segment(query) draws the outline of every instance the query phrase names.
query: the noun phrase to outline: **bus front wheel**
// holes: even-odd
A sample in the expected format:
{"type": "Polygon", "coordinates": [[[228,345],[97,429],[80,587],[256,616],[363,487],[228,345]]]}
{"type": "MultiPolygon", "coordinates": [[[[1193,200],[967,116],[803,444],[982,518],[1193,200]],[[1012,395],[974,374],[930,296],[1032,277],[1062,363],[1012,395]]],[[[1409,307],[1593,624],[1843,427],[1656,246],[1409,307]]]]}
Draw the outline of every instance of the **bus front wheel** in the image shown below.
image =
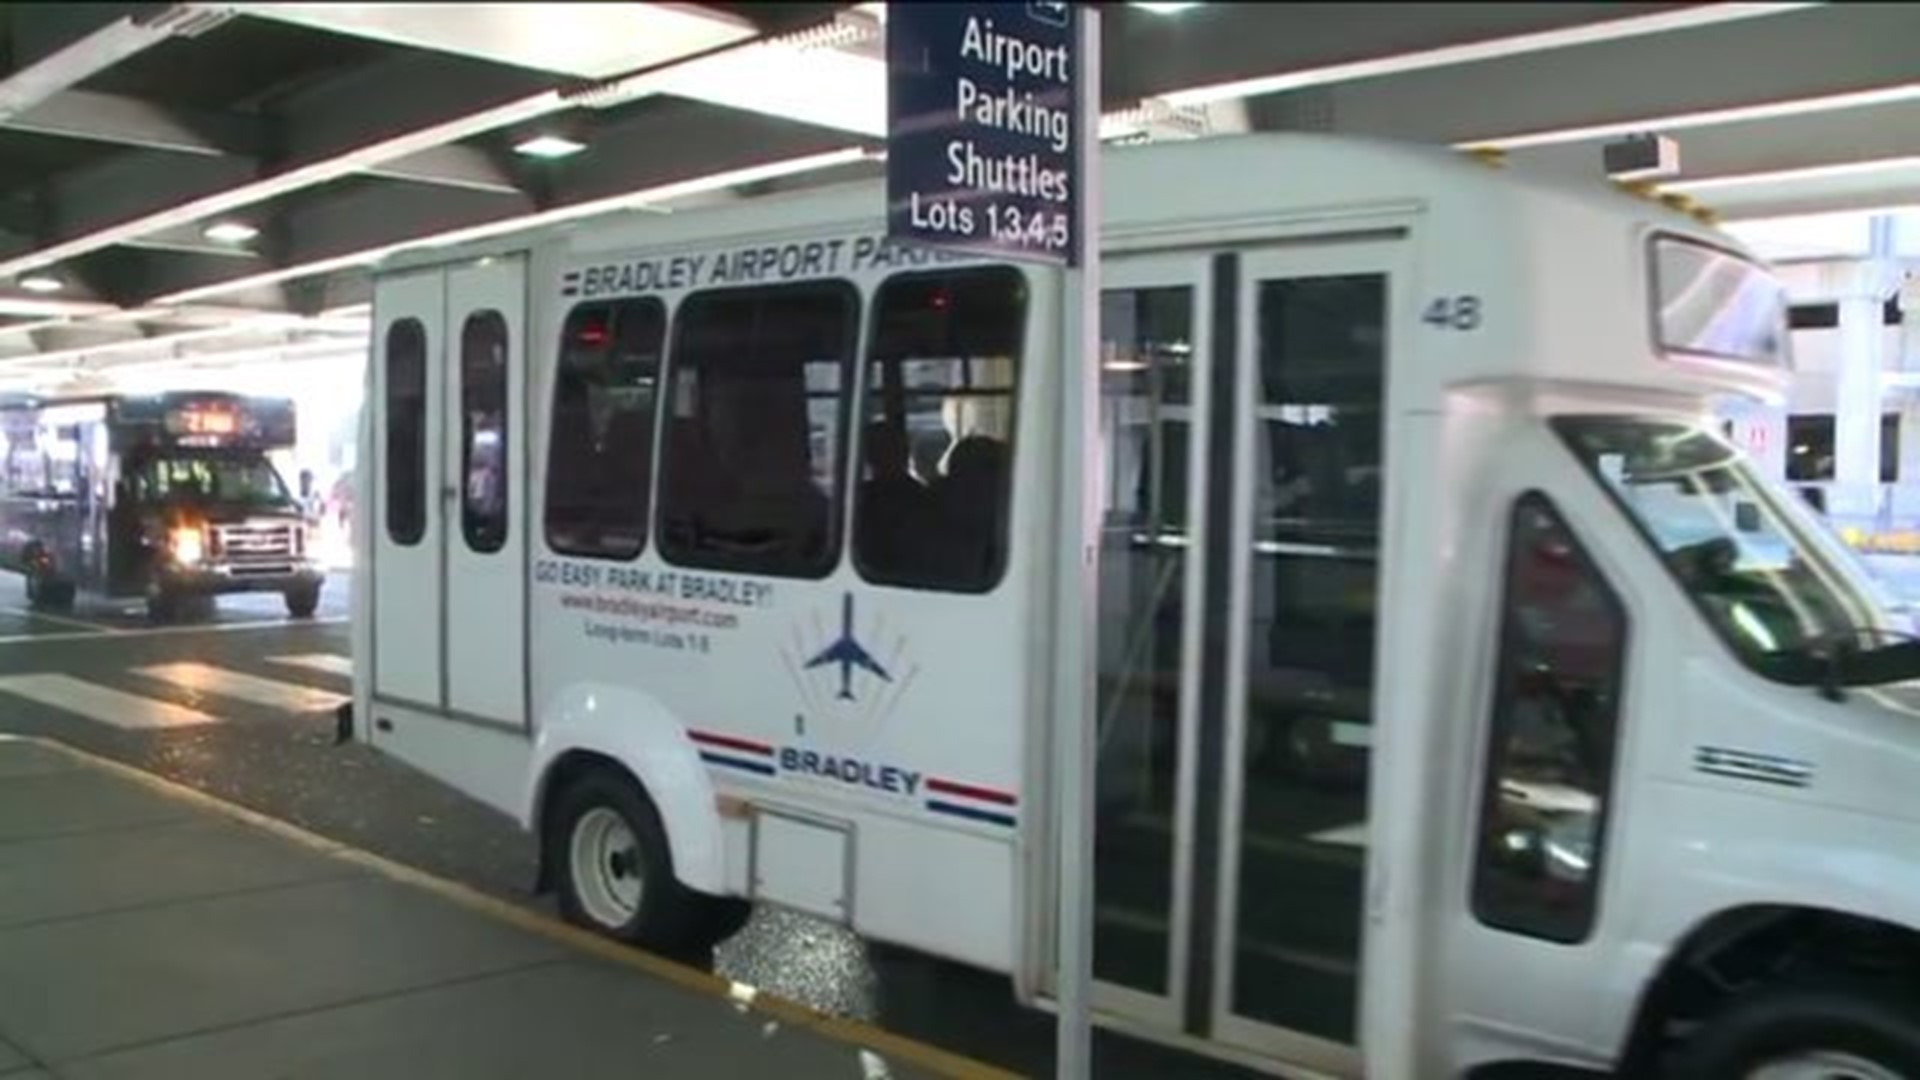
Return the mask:
{"type": "Polygon", "coordinates": [[[182,616],[185,603],[185,598],[175,590],[161,586],[150,587],[146,596],[146,611],[149,621],[155,624],[166,624],[174,622],[182,616]]]}
{"type": "Polygon", "coordinates": [[[302,619],[313,617],[317,609],[320,597],[320,586],[300,586],[289,590],[284,595],[285,604],[290,617],[302,619]]]}
{"type": "Polygon", "coordinates": [[[1844,1077],[1850,1080],[1906,1080],[1920,1076],[1920,1017],[1903,988],[1879,988],[1867,982],[1798,987],[1788,986],[1760,990],[1739,998],[1708,1021],[1679,1047],[1666,1075],[1694,1080],[1742,1080],[1753,1077],[1844,1077]]]}
{"type": "Polygon", "coordinates": [[[676,880],[667,839],[654,805],[637,784],[612,769],[596,769],[577,778],[558,794],[549,814],[543,840],[552,861],[562,915],[575,924],[619,940],[667,953],[680,953],[701,947],[705,920],[700,896],[676,880]]]}

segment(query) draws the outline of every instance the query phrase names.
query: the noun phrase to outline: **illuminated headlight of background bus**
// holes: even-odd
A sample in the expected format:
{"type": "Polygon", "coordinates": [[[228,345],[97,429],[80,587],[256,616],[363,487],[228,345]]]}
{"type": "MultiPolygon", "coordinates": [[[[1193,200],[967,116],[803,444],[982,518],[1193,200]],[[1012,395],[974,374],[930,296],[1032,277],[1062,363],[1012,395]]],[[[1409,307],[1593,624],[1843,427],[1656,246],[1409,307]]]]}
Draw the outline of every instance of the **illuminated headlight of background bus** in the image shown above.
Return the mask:
{"type": "Polygon", "coordinates": [[[200,563],[204,557],[204,541],[202,529],[198,526],[178,526],[171,530],[169,536],[169,548],[174,560],[183,565],[192,565],[200,563]]]}

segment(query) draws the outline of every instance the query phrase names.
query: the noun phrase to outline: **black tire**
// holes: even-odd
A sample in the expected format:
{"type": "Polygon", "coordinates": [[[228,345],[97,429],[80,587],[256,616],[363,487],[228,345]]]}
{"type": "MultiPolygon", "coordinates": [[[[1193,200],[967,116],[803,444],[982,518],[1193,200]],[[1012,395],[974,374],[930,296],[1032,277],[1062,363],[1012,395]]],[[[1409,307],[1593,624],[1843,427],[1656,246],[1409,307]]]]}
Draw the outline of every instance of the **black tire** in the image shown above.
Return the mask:
{"type": "Polygon", "coordinates": [[[149,621],[157,625],[171,624],[180,618],[182,611],[182,597],[176,591],[161,587],[149,589],[146,598],[146,611],[149,621]]]}
{"type": "Polygon", "coordinates": [[[24,557],[25,568],[23,572],[25,594],[30,609],[37,611],[53,611],[70,609],[75,595],[74,583],[61,581],[49,573],[50,561],[45,558],[43,549],[36,545],[27,550],[24,557]]]}
{"type": "Polygon", "coordinates": [[[711,947],[727,940],[742,930],[751,918],[754,908],[752,903],[742,898],[699,895],[698,899],[703,906],[702,937],[700,944],[711,947]]]}
{"type": "Polygon", "coordinates": [[[321,588],[317,586],[298,587],[288,590],[284,595],[285,604],[290,617],[298,619],[305,619],[313,617],[319,604],[321,588]]]}
{"type": "MultiPolygon", "coordinates": [[[[1846,1056],[1878,1067],[1887,1075],[1920,1080],[1920,1016],[1909,994],[1865,984],[1834,983],[1815,987],[1784,986],[1756,991],[1736,999],[1711,1018],[1678,1048],[1666,1070],[1667,1076],[1689,1080],[1743,1080],[1764,1065],[1822,1052],[1846,1056]]],[[[1851,1075],[1839,1069],[1834,1075],[1851,1075]]]]}
{"type": "Polygon", "coordinates": [[[60,611],[71,611],[75,603],[77,591],[76,583],[68,581],[45,581],[40,583],[37,595],[40,606],[47,610],[60,611]]]}
{"type": "Polygon", "coordinates": [[[697,950],[708,942],[704,906],[701,895],[685,887],[675,878],[669,845],[655,807],[636,783],[611,769],[599,769],[580,776],[559,793],[548,816],[543,841],[550,857],[562,915],[570,922],[609,937],[657,951],[677,954],[697,950]],[[609,874],[619,878],[637,869],[641,889],[636,908],[624,919],[608,918],[605,905],[590,898],[595,883],[576,880],[574,837],[591,815],[604,810],[617,815],[631,835],[635,847],[622,867],[608,867],[609,874]]]}

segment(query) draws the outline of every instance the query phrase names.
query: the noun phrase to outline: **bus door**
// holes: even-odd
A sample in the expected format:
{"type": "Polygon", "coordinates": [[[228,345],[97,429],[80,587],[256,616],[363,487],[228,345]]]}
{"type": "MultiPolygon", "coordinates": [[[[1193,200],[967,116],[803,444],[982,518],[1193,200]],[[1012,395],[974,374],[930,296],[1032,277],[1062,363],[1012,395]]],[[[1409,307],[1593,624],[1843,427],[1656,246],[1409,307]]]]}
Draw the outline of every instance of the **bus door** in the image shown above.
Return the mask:
{"type": "Polygon", "coordinates": [[[436,710],[444,703],[444,671],[441,648],[443,523],[439,511],[437,478],[444,472],[442,440],[436,438],[442,413],[445,291],[445,273],[434,270],[381,279],[378,284],[371,401],[374,460],[363,466],[362,512],[371,515],[373,693],[378,700],[436,710]]]}
{"type": "Polygon", "coordinates": [[[1368,784],[1373,733],[1386,366],[1398,246],[1377,240],[1108,261],[1102,299],[1102,403],[1106,505],[1100,588],[1095,962],[1098,1006],[1144,1026],[1341,1073],[1358,1069],[1363,902],[1368,874],[1368,784]]]}
{"type": "Polygon", "coordinates": [[[520,727],[525,724],[525,507],[526,385],[526,268],[524,256],[497,257],[453,268],[447,274],[447,350],[443,435],[445,471],[442,486],[445,562],[443,639],[447,709],[469,718],[520,727]]]}
{"type": "Polygon", "coordinates": [[[524,518],[517,512],[524,496],[525,260],[519,255],[383,279],[377,301],[380,331],[376,349],[374,529],[374,687],[381,700],[516,728],[525,724],[524,518]]]}

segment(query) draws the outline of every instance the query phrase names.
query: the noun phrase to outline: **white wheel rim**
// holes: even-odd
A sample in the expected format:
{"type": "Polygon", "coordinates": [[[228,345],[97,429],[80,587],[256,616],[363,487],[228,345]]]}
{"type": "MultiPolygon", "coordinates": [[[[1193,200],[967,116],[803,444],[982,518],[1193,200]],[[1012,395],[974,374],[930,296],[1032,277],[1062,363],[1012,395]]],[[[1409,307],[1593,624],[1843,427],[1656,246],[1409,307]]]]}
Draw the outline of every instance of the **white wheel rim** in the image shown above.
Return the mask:
{"type": "Polygon", "coordinates": [[[598,924],[610,928],[624,926],[638,912],[644,888],[637,839],[622,816],[608,807],[595,807],[579,817],[572,831],[569,856],[571,875],[577,897],[586,914],[598,924]]]}
{"type": "Polygon", "coordinates": [[[1889,1067],[1852,1054],[1829,1050],[1815,1050],[1802,1052],[1763,1063],[1747,1073],[1747,1080],[1909,1080],[1902,1074],[1889,1067]]]}

